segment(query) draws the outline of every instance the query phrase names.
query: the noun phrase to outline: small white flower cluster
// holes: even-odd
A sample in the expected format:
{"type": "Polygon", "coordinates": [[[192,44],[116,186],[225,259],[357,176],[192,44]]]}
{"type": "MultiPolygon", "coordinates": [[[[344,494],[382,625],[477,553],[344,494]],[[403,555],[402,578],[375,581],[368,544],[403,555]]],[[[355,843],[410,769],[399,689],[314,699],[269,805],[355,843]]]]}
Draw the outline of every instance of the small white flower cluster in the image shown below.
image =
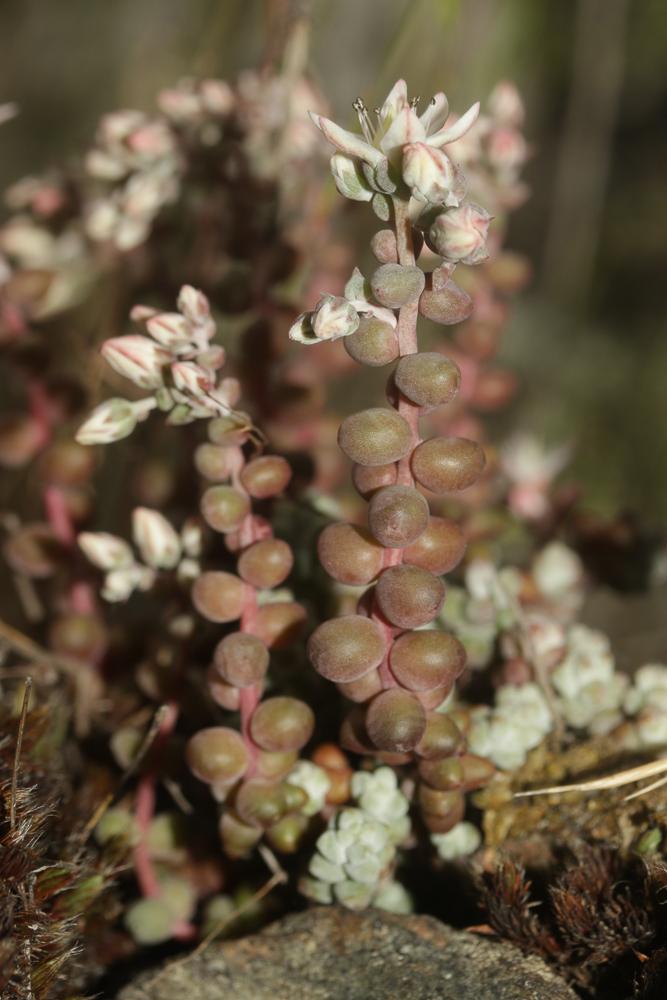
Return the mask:
{"type": "Polygon", "coordinates": [[[132,518],[133,538],[143,562],[137,560],[130,545],[118,536],[103,532],[81,532],[78,537],[78,544],[90,562],[106,573],[101,595],[108,602],[121,602],[127,600],[135,590],[145,591],[152,588],[158,570],[175,570],[180,579],[189,580],[196,578],[200,573],[199,557],[201,553],[201,529],[195,521],[187,521],[179,534],[159,511],[141,507],[134,510],[132,518]]]}
{"type": "Polygon", "coordinates": [[[310,817],[320,812],[325,805],[326,797],[331,787],[331,781],[325,770],[312,762],[307,760],[300,760],[286,777],[285,781],[305,791],[308,797],[307,802],[301,807],[300,812],[304,815],[310,817]]]}
{"type": "Polygon", "coordinates": [[[623,706],[626,713],[634,718],[637,738],[642,747],[667,746],[667,665],[650,663],[642,666],[634,676],[632,686],[626,694],[623,706]]]}
{"type": "Polygon", "coordinates": [[[205,145],[214,145],[222,136],[221,121],[235,111],[236,101],[232,87],[225,81],[209,78],[200,80],[185,78],[172,87],[163,89],[158,95],[157,103],[160,110],[176,128],[197,129],[200,141],[205,145]]]}
{"type": "Polygon", "coordinates": [[[358,329],[362,317],[373,316],[395,328],[398,322],[393,310],[371,303],[370,298],[370,286],[358,268],[355,268],[350,279],[345,287],[344,296],[323,295],[314,311],[301,313],[290,329],[289,338],[306,346],[328,340],[334,340],[351,335],[358,329]]]}
{"type": "Polygon", "coordinates": [[[138,421],[144,420],[154,408],[168,413],[167,422],[172,425],[189,423],[197,419],[230,414],[239,394],[238,381],[232,378],[218,378],[218,371],[225,362],[224,348],[210,343],[216,331],[207,298],[199,291],[188,285],[182,287],[178,297],[178,312],[166,313],[144,306],[135,307],[130,315],[133,320],[144,324],[147,335],[131,334],[104,341],[101,353],[114,370],[141,388],[153,391],[154,395],[133,403],[121,398],[110,399],[98,406],[77,433],[77,441],[84,445],[107,444],[121,439],[132,433],[138,421]]]}
{"type": "Polygon", "coordinates": [[[531,434],[520,432],[509,439],[502,447],[500,453],[500,467],[509,482],[508,500],[511,511],[518,517],[528,520],[536,520],[544,516],[550,509],[549,493],[552,482],[567,465],[571,452],[569,445],[565,445],[549,448],[531,434]]]}
{"type": "Polygon", "coordinates": [[[465,168],[470,190],[496,213],[517,208],[528,195],[527,187],[520,178],[520,173],[528,158],[530,150],[521,130],[525,115],[523,102],[515,85],[509,81],[501,81],[494,89],[488,99],[485,112],[479,116],[474,128],[452,146],[452,154],[465,168]]]}
{"type": "Polygon", "coordinates": [[[85,163],[89,175],[109,188],[105,193],[87,206],[86,232],[94,241],[111,241],[121,250],[129,250],[144,242],[148,235],[153,221],[163,207],[177,198],[179,193],[181,166],[176,139],[167,121],[148,118],[142,111],[124,110],[104,115],[98,128],[96,147],[88,153],[85,163]]]}
{"type": "Polygon", "coordinates": [[[490,661],[497,638],[502,630],[510,627],[514,622],[513,605],[517,598],[520,581],[518,571],[510,566],[499,570],[489,560],[477,559],[471,562],[465,572],[464,587],[449,587],[439,619],[445,626],[453,631],[466,648],[469,668],[484,668],[490,661]]]}
{"type": "Polygon", "coordinates": [[[586,730],[592,734],[608,733],[622,718],[621,708],[628,685],[628,677],[616,672],[614,660],[608,638],[601,632],[580,624],[571,626],[567,634],[567,645],[564,658],[551,675],[551,682],[559,697],[559,709],[568,725],[575,729],[586,730]]]}
{"type": "Polygon", "coordinates": [[[515,770],[525,763],[528,752],[539,745],[552,728],[553,720],[546,698],[537,684],[530,682],[518,686],[504,685],[497,689],[494,706],[478,706],[471,711],[471,725],[467,739],[470,752],[487,758],[503,770],[515,770]]]}
{"type": "Polygon", "coordinates": [[[450,861],[473,854],[481,844],[482,838],[480,831],[474,824],[462,820],[446,833],[437,833],[431,834],[431,841],[438,854],[443,860],[450,861]]]}
{"type": "Polygon", "coordinates": [[[550,609],[561,620],[571,620],[582,605],[584,596],[583,584],[584,578],[584,569],[580,558],[574,551],[560,541],[553,541],[545,546],[537,555],[532,563],[531,572],[534,583],[550,609]]]}
{"type": "Polygon", "coordinates": [[[398,787],[395,771],[388,767],[381,767],[375,771],[356,773],[352,780],[352,793],[358,804],[358,808],[344,808],[333,817],[327,830],[319,837],[308,870],[310,876],[302,880],[302,891],[310,898],[321,903],[338,902],[351,909],[361,909],[371,904],[398,912],[410,912],[409,898],[403,887],[390,878],[397,847],[410,833],[409,802],[398,787]]]}

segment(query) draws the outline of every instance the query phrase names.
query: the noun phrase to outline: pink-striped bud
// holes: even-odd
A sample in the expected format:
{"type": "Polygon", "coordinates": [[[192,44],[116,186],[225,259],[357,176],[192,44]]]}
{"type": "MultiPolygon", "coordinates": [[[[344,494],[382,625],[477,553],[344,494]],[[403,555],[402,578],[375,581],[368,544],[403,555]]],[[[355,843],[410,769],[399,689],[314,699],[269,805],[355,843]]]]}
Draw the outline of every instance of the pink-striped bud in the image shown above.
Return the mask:
{"type": "Polygon", "coordinates": [[[139,335],[127,335],[106,340],[101,349],[102,355],[115,371],[127,378],[140,387],[146,389],[156,389],[163,385],[162,368],[171,361],[171,354],[154,343],[150,338],[139,335]]]}
{"type": "Polygon", "coordinates": [[[472,265],[481,263],[489,257],[486,248],[486,240],[491,217],[487,211],[471,202],[438,215],[429,231],[429,243],[435,251],[447,261],[472,265]]]}
{"type": "Polygon", "coordinates": [[[180,290],[177,301],[177,307],[186,319],[193,323],[198,324],[206,321],[210,315],[210,307],[207,297],[200,291],[189,285],[183,285],[180,290]]]}
{"type": "Polygon", "coordinates": [[[190,396],[199,397],[207,393],[213,388],[214,384],[212,377],[207,371],[195,363],[186,361],[172,364],[171,369],[175,388],[190,396]]]}
{"type": "Polygon", "coordinates": [[[76,435],[77,442],[84,445],[107,444],[120,440],[130,435],[136,426],[138,416],[135,407],[130,401],[119,398],[113,398],[96,407],[89,418],[79,429],[76,435]]]}
{"type": "Polygon", "coordinates": [[[410,143],[405,146],[403,152],[403,178],[415,198],[433,205],[442,204],[455,207],[459,205],[465,194],[465,180],[462,172],[443,151],[423,143],[410,143]]]}
{"type": "Polygon", "coordinates": [[[94,565],[103,570],[108,571],[127,568],[133,565],[134,559],[130,546],[122,539],[114,535],[103,532],[81,532],[78,537],[78,544],[87,559],[94,565]]]}
{"type": "Polygon", "coordinates": [[[163,515],[157,511],[142,507],[134,509],[132,516],[133,537],[145,563],[153,569],[171,569],[177,564],[181,556],[181,541],[176,531],[163,515]]]}
{"type": "Polygon", "coordinates": [[[500,81],[494,88],[488,100],[488,108],[492,116],[497,123],[508,127],[518,128],[523,124],[525,113],[524,104],[517,88],[511,81],[500,81]]]}
{"type": "Polygon", "coordinates": [[[181,348],[189,346],[192,340],[192,333],[187,319],[179,313],[160,313],[151,316],[146,323],[146,327],[151,336],[164,347],[173,351],[177,351],[181,348]]]}

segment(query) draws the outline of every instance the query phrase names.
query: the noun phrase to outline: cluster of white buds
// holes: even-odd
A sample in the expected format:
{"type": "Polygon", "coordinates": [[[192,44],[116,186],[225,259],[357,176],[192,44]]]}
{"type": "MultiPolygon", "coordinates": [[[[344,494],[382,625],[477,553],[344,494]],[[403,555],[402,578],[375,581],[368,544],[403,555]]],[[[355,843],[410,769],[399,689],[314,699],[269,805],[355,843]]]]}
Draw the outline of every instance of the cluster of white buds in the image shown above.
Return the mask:
{"type": "Polygon", "coordinates": [[[132,319],[143,324],[147,334],[131,334],[106,340],[100,351],[112,368],[142,389],[153,390],[153,395],[136,403],[114,398],[98,406],[78,431],[77,440],[84,445],[105,444],[122,439],[132,433],[137,423],[156,408],[169,414],[167,421],[171,425],[188,423],[198,419],[231,414],[240,391],[236,378],[219,378],[218,372],[225,362],[224,348],[210,343],[216,331],[207,299],[200,291],[186,285],[181,289],[178,299],[178,312],[167,313],[143,306],[134,307],[131,314],[132,319]]]}
{"type": "Polygon", "coordinates": [[[106,187],[104,194],[92,201],[87,207],[86,230],[90,238],[96,241],[112,241],[120,250],[128,250],[141,244],[148,237],[153,220],[164,206],[177,198],[180,188],[181,163],[174,134],[166,120],[148,118],[142,111],[124,110],[105,115],[102,119],[96,136],[97,146],[88,153],[85,163],[88,174],[106,187]]]}
{"type": "Polygon", "coordinates": [[[445,833],[432,833],[430,839],[438,854],[444,861],[452,861],[472,854],[481,846],[482,838],[480,831],[474,824],[467,821],[461,821],[445,833]]]}
{"type": "Polygon", "coordinates": [[[35,213],[31,204],[11,217],[0,229],[0,253],[6,260],[6,267],[17,273],[16,279],[10,280],[11,274],[7,274],[9,295],[14,290],[17,294],[17,302],[24,306],[29,303],[31,315],[41,318],[76,303],[83,294],[91,269],[84,238],[74,225],[65,225],[56,231],[48,226],[48,219],[35,213]],[[32,273],[32,281],[27,284],[20,278],[23,271],[32,273]]]}
{"type": "Polygon", "coordinates": [[[580,609],[584,598],[584,568],[581,560],[575,552],[560,541],[553,541],[540,550],[533,561],[531,568],[531,576],[540,594],[551,611],[561,620],[571,620],[580,609]]]}
{"type": "Polygon", "coordinates": [[[515,85],[509,81],[500,81],[489,96],[485,110],[479,117],[474,128],[455,144],[452,153],[464,167],[471,192],[496,212],[515,209],[524,201],[528,194],[528,187],[520,180],[520,174],[530,154],[530,150],[522,131],[525,114],[523,102],[515,85]]]}
{"type": "Polygon", "coordinates": [[[566,466],[570,458],[571,450],[568,445],[564,445],[548,448],[534,436],[524,433],[518,433],[509,439],[501,448],[500,457],[501,470],[509,482],[508,501],[511,511],[519,518],[529,520],[538,520],[546,515],[550,509],[549,493],[554,480],[566,466]]]}
{"type": "Polygon", "coordinates": [[[469,564],[465,571],[463,587],[452,586],[448,589],[443,607],[439,617],[441,622],[455,633],[466,649],[468,667],[481,669],[489,663],[499,634],[514,623],[514,608],[520,586],[520,575],[514,567],[497,568],[490,560],[476,559],[469,564]]]}
{"type": "Polygon", "coordinates": [[[567,645],[564,658],[551,675],[551,682],[559,697],[559,709],[568,725],[575,729],[586,730],[593,734],[608,733],[622,718],[621,709],[629,682],[626,676],[615,671],[615,664],[609,640],[605,634],[581,624],[570,626],[567,635],[567,645]]]}
{"type": "Polygon", "coordinates": [[[302,789],[308,797],[306,802],[299,811],[306,816],[314,816],[322,810],[325,804],[327,795],[331,788],[331,781],[326,771],[311,761],[300,759],[284,780],[288,783],[302,789]]]}
{"type": "Polygon", "coordinates": [[[316,852],[309,863],[308,876],[301,881],[301,891],[310,898],[321,903],[337,902],[351,909],[360,909],[373,905],[401,912],[409,911],[409,901],[406,893],[391,877],[398,845],[406,839],[410,832],[409,805],[407,798],[399,789],[395,772],[386,766],[371,772],[359,772],[353,776],[351,789],[358,807],[341,809],[331,820],[327,830],[317,839],[316,852]]]}
{"type": "Polygon", "coordinates": [[[642,666],[634,676],[632,686],[627,692],[623,706],[626,713],[634,717],[636,736],[641,747],[667,746],[667,664],[650,663],[642,666]]]}
{"type": "Polygon", "coordinates": [[[230,115],[235,109],[236,101],[233,90],[226,81],[208,78],[200,80],[185,78],[172,87],[163,89],[158,95],[157,102],[159,109],[176,128],[197,128],[200,138],[204,145],[214,145],[221,136],[220,121],[230,115]]]}
{"type": "Polygon", "coordinates": [[[323,294],[316,308],[312,311],[301,313],[289,331],[289,339],[308,345],[349,336],[357,331],[362,318],[371,317],[394,328],[397,324],[396,316],[392,310],[376,304],[370,301],[372,295],[369,283],[364,277],[359,269],[355,268],[351,277],[345,287],[343,296],[323,294]]]}
{"type": "Polygon", "coordinates": [[[538,746],[553,727],[553,718],[548,702],[538,685],[531,681],[518,686],[504,685],[497,690],[494,707],[480,706],[471,711],[471,725],[468,735],[468,747],[471,752],[487,758],[503,770],[515,770],[525,762],[528,752],[538,746]]]}
{"type": "Polygon", "coordinates": [[[103,532],[81,532],[78,537],[78,544],[89,561],[106,573],[101,593],[102,597],[109,602],[123,602],[136,590],[146,591],[153,586],[158,571],[175,571],[178,577],[184,580],[191,580],[197,577],[200,571],[199,558],[201,554],[201,527],[194,521],[187,521],[179,534],[160,512],[139,506],[133,511],[132,520],[133,539],[142,561],[137,559],[130,545],[118,536],[103,532]]]}

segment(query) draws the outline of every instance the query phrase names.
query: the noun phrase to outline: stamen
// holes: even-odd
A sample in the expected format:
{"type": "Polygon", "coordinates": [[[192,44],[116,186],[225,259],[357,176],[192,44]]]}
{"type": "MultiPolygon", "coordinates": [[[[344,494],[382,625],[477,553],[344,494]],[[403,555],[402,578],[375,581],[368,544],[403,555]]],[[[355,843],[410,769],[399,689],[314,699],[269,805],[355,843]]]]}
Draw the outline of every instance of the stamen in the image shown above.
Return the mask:
{"type": "Polygon", "coordinates": [[[413,97],[410,101],[410,107],[415,111],[418,107],[419,103],[421,99],[420,96],[415,96],[417,97],[413,97]]]}
{"type": "Polygon", "coordinates": [[[373,141],[373,130],[370,118],[364,102],[361,98],[357,98],[353,104],[353,108],[357,113],[362,131],[363,135],[367,142],[372,143],[373,141]]]}

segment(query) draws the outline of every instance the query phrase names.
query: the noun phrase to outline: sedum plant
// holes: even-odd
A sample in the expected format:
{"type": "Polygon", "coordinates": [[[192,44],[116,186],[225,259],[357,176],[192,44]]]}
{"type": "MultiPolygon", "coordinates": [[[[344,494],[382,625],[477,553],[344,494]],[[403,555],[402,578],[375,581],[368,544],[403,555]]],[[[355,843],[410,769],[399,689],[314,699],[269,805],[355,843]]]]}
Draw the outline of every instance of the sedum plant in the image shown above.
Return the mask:
{"type": "Polygon", "coordinates": [[[368,586],[355,613],[321,623],[309,639],[308,654],[315,669],[356,705],[343,723],[341,742],[346,748],[396,765],[417,761],[421,780],[418,799],[428,828],[444,834],[463,818],[465,791],[483,785],[494,772],[486,760],[464,752],[466,741],[452,719],[436,710],[450,693],[465,664],[465,651],[454,635],[432,626],[445,599],[442,575],[457,566],[466,548],[462,532],[452,520],[431,516],[427,496],[461,492],[476,482],[484,467],[484,451],[475,441],[457,437],[421,438],[421,418],[434,407],[449,403],[459,390],[460,374],[456,365],[440,353],[418,351],[417,325],[420,314],[447,326],[468,316],[472,303],[452,278],[458,264],[478,265],[487,258],[486,239],[490,217],[484,209],[466,200],[464,175],[446,148],[466,134],[478,116],[478,104],[451,125],[445,94],[438,93],[421,114],[402,80],[396,83],[378,113],[375,125],[361,100],[355,106],[363,135],[348,132],[318,115],[312,120],[337,150],[330,163],[338,191],[350,199],[369,202],[378,217],[389,226],[375,234],[370,245],[379,265],[368,281],[356,268],[343,296],[324,295],[313,312],[302,314],[290,331],[291,338],[306,345],[343,337],[349,354],[359,363],[379,367],[395,363],[387,382],[387,407],[372,407],[348,416],[340,426],[337,442],[351,462],[354,486],[368,503],[366,527],[343,523],[329,525],[318,539],[321,565],[339,584],[368,586]],[[424,245],[430,253],[428,271],[418,265],[424,245]]]}

